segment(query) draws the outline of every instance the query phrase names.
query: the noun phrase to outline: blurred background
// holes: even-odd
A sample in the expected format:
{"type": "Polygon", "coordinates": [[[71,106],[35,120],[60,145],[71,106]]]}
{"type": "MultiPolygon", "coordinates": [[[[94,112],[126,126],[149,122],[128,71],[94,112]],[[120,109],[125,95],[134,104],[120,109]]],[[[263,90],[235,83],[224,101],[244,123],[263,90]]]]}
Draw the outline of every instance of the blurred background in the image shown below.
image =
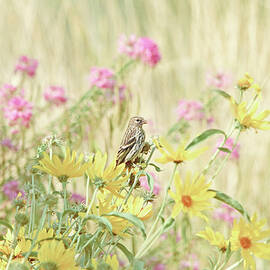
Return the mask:
{"type": "MultiPolygon", "coordinates": [[[[143,36],[151,38],[158,44],[162,59],[154,69],[139,64],[127,77],[128,85],[133,97],[129,110],[130,115],[139,114],[152,121],[154,128],[148,128],[148,134],[157,135],[164,135],[177,120],[176,109],[179,99],[201,99],[209,89],[207,82],[207,73],[225,72],[230,74],[233,82],[227,91],[237,97],[235,86],[238,79],[247,71],[263,87],[260,109],[270,108],[270,95],[268,90],[270,86],[270,52],[269,48],[270,26],[270,1],[238,0],[234,1],[206,0],[202,1],[196,0],[145,1],[141,0],[131,1],[127,0],[111,1],[67,0],[69,1],[49,0],[44,1],[34,0],[19,1],[13,0],[0,0],[0,49],[0,80],[1,84],[10,80],[18,57],[24,54],[39,60],[39,67],[36,78],[36,85],[42,89],[49,84],[59,84],[65,87],[71,100],[76,101],[89,87],[88,77],[91,66],[114,67],[118,57],[117,42],[120,34],[143,36]]],[[[216,187],[236,198],[252,213],[256,211],[262,216],[270,218],[269,206],[270,200],[268,193],[270,189],[270,168],[269,164],[270,146],[269,132],[248,130],[240,137],[240,157],[236,162],[230,161],[216,180],[216,187]]],[[[212,127],[226,129],[231,117],[229,104],[221,99],[213,113],[215,120],[212,127]]],[[[192,138],[206,126],[196,126],[189,131],[192,138]]],[[[114,154],[120,142],[116,135],[112,150],[114,154]]],[[[117,132],[121,136],[123,129],[117,132]]]]}

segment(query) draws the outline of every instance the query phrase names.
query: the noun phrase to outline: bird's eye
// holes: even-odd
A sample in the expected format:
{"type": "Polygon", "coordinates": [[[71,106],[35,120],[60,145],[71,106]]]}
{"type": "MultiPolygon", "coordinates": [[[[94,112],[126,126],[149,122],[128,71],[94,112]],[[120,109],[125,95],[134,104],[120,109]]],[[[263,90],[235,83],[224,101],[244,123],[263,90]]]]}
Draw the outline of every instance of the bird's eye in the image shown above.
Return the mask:
{"type": "Polygon", "coordinates": [[[136,119],[136,122],[140,122],[140,119],[136,119]]]}

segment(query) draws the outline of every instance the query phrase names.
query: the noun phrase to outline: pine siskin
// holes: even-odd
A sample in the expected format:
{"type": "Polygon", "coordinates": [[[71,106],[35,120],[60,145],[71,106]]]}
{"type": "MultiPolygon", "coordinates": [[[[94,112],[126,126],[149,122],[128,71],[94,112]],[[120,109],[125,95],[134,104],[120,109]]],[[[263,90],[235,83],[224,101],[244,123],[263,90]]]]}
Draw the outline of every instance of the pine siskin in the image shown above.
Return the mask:
{"type": "Polygon", "coordinates": [[[147,122],[144,118],[137,116],[130,118],[128,126],[126,130],[120,146],[117,155],[117,159],[116,164],[118,165],[122,163],[132,162],[140,153],[144,146],[145,138],[145,133],[142,127],[143,124],[147,124],[147,122]]]}

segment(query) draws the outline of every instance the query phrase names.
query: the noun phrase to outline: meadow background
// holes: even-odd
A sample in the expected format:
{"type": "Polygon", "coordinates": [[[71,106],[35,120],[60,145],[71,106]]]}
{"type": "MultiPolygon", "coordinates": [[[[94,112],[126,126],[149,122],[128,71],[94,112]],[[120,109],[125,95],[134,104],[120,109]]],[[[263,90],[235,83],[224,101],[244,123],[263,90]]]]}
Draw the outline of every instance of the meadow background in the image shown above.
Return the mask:
{"type": "MultiPolygon", "coordinates": [[[[66,89],[70,104],[76,101],[89,87],[88,75],[92,66],[114,67],[114,61],[118,57],[117,40],[122,33],[128,35],[133,34],[150,37],[158,44],[162,59],[154,69],[139,65],[129,73],[126,79],[129,89],[132,94],[132,100],[129,105],[129,116],[140,115],[153,122],[153,127],[146,127],[147,135],[164,135],[177,120],[176,107],[180,99],[201,99],[207,89],[206,76],[207,72],[225,71],[232,74],[234,83],[247,71],[262,87],[262,108],[269,108],[270,100],[269,88],[270,84],[270,51],[269,47],[270,27],[270,1],[239,0],[233,1],[206,0],[202,1],[196,0],[145,1],[141,0],[131,1],[126,0],[112,1],[66,1],[50,0],[42,1],[36,0],[30,1],[0,0],[0,64],[0,84],[10,81],[18,56],[25,55],[36,59],[40,62],[34,84],[40,89],[44,89],[50,84],[62,85],[66,89]]],[[[269,207],[270,173],[269,159],[270,151],[270,141],[268,132],[248,130],[240,136],[240,159],[236,162],[229,161],[215,182],[216,187],[237,199],[252,213],[256,211],[269,221],[270,217],[269,207]]],[[[229,104],[222,100],[213,112],[215,119],[214,127],[227,129],[224,125],[231,117],[229,104]]],[[[123,126],[116,129],[109,155],[113,156],[118,148],[123,131],[123,126]]],[[[105,150],[104,137],[108,136],[107,126],[103,126],[98,141],[101,149],[105,150]]],[[[38,125],[41,129],[46,126],[46,120],[56,117],[57,110],[49,115],[45,115],[38,125]]],[[[203,126],[196,126],[189,131],[191,139],[202,130],[203,126]]],[[[34,99],[37,108],[46,102],[36,93],[34,99]]],[[[159,177],[160,184],[167,181],[166,169],[159,177]]],[[[258,262],[258,269],[268,269],[269,265],[258,262]]],[[[227,90],[233,94],[236,90],[233,85],[227,90]]],[[[201,168],[206,164],[201,159],[197,166],[201,168]]]]}

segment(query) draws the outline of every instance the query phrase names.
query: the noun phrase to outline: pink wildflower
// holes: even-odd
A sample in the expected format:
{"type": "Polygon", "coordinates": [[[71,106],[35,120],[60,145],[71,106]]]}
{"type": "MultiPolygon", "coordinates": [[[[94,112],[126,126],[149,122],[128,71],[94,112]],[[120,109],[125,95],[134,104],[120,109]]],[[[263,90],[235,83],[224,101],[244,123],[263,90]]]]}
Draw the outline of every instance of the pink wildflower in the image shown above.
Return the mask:
{"type": "Polygon", "coordinates": [[[206,76],[207,84],[208,86],[218,88],[223,90],[227,88],[231,85],[232,81],[232,77],[231,74],[223,72],[218,72],[215,74],[209,73],[208,72],[206,76]]]}
{"type": "MultiPolygon", "coordinates": [[[[161,190],[159,183],[158,183],[156,175],[154,173],[150,172],[150,173],[154,180],[154,184],[153,193],[157,196],[160,192],[160,188],[161,190]]],[[[148,176],[143,176],[141,177],[140,178],[140,183],[141,187],[142,187],[148,191],[150,191],[150,188],[148,184],[147,177],[148,176]]]]}
{"type": "Polygon", "coordinates": [[[85,197],[77,193],[72,193],[71,198],[70,196],[70,201],[76,203],[76,204],[80,204],[85,202],[85,197]]]}
{"type": "Polygon", "coordinates": [[[16,87],[10,84],[4,84],[2,88],[0,88],[0,103],[3,103],[9,100],[13,95],[15,93],[17,89],[16,87]]]}
{"type": "Polygon", "coordinates": [[[6,138],[7,139],[3,139],[1,142],[2,146],[4,146],[8,148],[10,150],[17,151],[18,149],[12,142],[10,139],[6,138]]]}
{"type": "MultiPolygon", "coordinates": [[[[228,138],[225,143],[223,147],[226,148],[230,149],[232,152],[230,157],[231,160],[238,160],[239,158],[239,156],[240,144],[236,144],[235,148],[233,148],[234,145],[234,140],[232,138],[228,138]],[[232,149],[234,150],[232,151],[232,150],[232,149]]],[[[221,143],[223,142],[223,138],[220,138],[217,143],[216,148],[220,147],[221,143]]],[[[220,156],[223,156],[228,153],[221,151],[219,153],[220,156]]]]}
{"type": "Polygon", "coordinates": [[[10,199],[8,200],[12,200],[16,198],[20,191],[24,197],[24,193],[25,194],[23,190],[19,189],[19,182],[15,180],[12,181],[10,181],[3,185],[2,189],[4,194],[10,199]]]}
{"type": "Polygon", "coordinates": [[[155,265],[153,269],[154,270],[165,270],[166,268],[166,266],[164,264],[160,263],[159,263],[155,265]]]}
{"type": "Polygon", "coordinates": [[[185,259],[181,261],[179,270],[181,269],[182,270],[186,269],[187,270],[199,270],[199,262],[197,257],[196,254],[191,254],[189,255],[188,255],[185,259]]]}
{"type": "Polygon", "coordinates": [[[13,126],[17,124],[22,125],[26,127],[29,127],[29,123],[32,117],[32,108],[33,108],[32,104],[23,98],[21,97],[12,97],[14,98],[10,99],[6,107],[3,108],[4,112],[4,116],[8,119],[10,127],[11,126],[13,126]]]}
{"type": "Polygon", "coordinates": [[[130,35],[130,37],[125,36],[127,35],[122,34],[119,39],[118,42],[118,49],[119,53],[124,54],[132,58],[132,59],[136,59],[138,57],[138,53],[136,50],[136,44],[138,40],[136,36],[134,35],[130,35]]]}
{"type": "Polygon", "coordinates": [[[202,103],[198,101],[180,100],[178,104],[177,111],[178,116],[179,120],[181,119],[185,119],[186,121],[197,120],[201,120],[204,118],[203,105],[202,103]]]}
{"type": "Polygon", "coordinates": [[[89,78],[91,86],[95,86],[99,88],[108,89],[113,89],[116,83],[115,78],[115,72],[107,68],[93,67],[91,69],[89,78]]]}
{"type": "Polygon", "coordinates": [[[154,67],[161,59],[161,55],[160,55],[158,47],[156,43],[150,39],[146,37],[142,37],[140,38],[139,38],[135,45],[135,55],[138,55],[142,61],[152,67],[154,67]]]}
{"type": "Polygon", "coordinates": [[[63,87],[57,86],[50,86],[49,88],[45,90],[44,94],[44,98],[50,103],[54,104],[58,106],[62,104],[66,103],[67,99],[67,98],[65,94],[65,90],[63,87]]]}
{"type": "Polygon", "coordinates": [[[21,56],[18,61],[18,62],[15,67],[15,72],[19,71],[20,72],[25,73],[29,76],[31,77],[35,76],[36,70],[38,66],[38,61],[35,59],[31,59],[26,56],[21,56]]]}
{"type": "Polygon", "coordinates": [[[234,219],[240,218],[238,213],[235,209],[224,203],[223,203],[220,208],[216,208],[214,212],[213,217],[218,220],[222,220],[226,222],[230,225],[232,226],[233,224],[234,219]]]}

